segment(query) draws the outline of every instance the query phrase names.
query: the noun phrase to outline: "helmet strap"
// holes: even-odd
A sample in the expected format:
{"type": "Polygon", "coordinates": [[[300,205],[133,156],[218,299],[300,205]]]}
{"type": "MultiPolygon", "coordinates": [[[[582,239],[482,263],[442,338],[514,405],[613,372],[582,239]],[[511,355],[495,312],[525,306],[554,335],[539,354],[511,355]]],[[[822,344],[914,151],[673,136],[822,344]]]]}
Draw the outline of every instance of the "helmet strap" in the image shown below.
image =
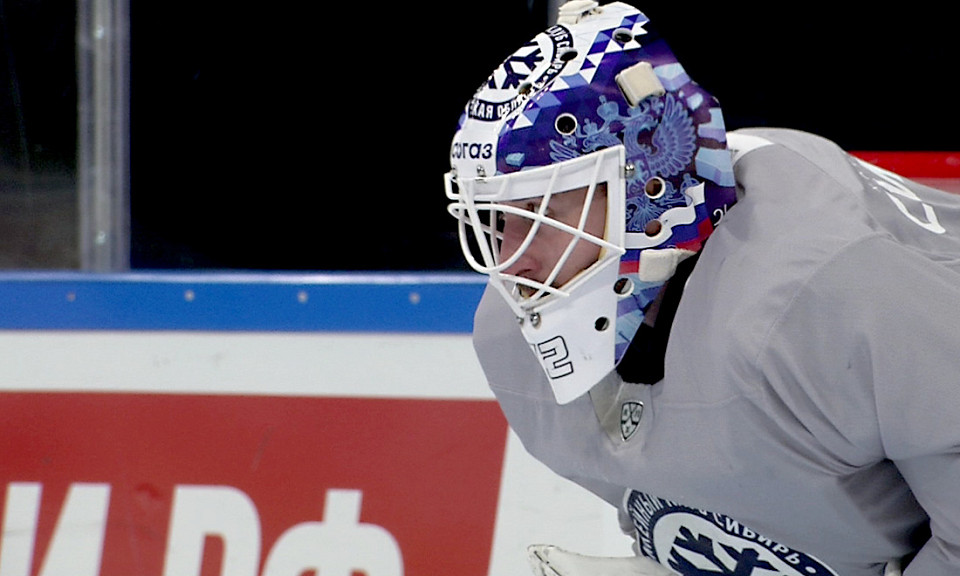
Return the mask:
{"type": "Polygon", "coordinates": [[[679,303],[688,278],[700,255],[696,254],[679,264],[674,275],[663,286],[659,295],[645,312],[644,320],[616,368],[617,372],[625,382],[635,384],[656,384],[662,380],[665,372],[664,365],[668,339],[679,303]]]}
{"type": "Polygon", "coordinates": [[[640,280],[653,283],[668,281],[677,271],[679,264],[697,253],[692,251],[678,248],[666,248],[664,249],[648,249],[641,252],[638,273],[640,280]]]}

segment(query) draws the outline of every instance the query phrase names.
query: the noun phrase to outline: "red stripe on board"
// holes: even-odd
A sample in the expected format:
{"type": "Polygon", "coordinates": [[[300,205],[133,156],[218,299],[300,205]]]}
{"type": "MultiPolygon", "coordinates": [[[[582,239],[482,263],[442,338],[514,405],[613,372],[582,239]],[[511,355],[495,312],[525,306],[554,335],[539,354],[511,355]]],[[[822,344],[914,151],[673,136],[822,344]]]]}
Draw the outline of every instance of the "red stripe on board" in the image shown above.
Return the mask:
{"type": "Polygon", "coordinates": [[[960,178],[960,151],[925,152],[915,151],[854,151],[850,153],[863,160],[909,178],[960,178]]]}
{"type": "MultiPolygon", "coordinates": [[[[372,538],[395,538],[406,576],[487,576],[508,425],[494,401],[475,401],[61,393],[0,393],[5,416],[0,424],[0,488],[42,487],[31,574],[38,574],[56,533],[65,545],[86,546],[80,527],[56,523],[66,507],[68,488],[90,482],[110,487],[100,576],[160,576],[174,559],[166,555],[173,533],[172,514],[176,489],[186,486],[201,494],[223,494],[252,513],[244,516],[221,510],[230,523],[206,521],[239,534],[260,534],[250,542],[230,533],[219,543],[217,533],[188,534],[186,540],[204,546],[202,576],[219,574],[227,550],[255,550],[238,572],[260,575],[269,554],[295,565],[297,575],[323,562],[322,575],[346,562],[361,572],[376,560],[368,544],[372,538]],[[325,502],[329,491],[358,490],[363,496],[352,520],[340,509],[335,526],[325,502]],[[303,534],[320,535],[302,547],[303,534]]],[[[7,493],[6,509],[29,510],[16,490],[7,493]]],[[[14,512],[13,524],[29,527],[33,521],[14,512]]],[[[0,540],[11,547],[15,535],[4,533],[0,540]]],[[[204,509],[207,516],[221,514],[220,509],[204,509]]]]}

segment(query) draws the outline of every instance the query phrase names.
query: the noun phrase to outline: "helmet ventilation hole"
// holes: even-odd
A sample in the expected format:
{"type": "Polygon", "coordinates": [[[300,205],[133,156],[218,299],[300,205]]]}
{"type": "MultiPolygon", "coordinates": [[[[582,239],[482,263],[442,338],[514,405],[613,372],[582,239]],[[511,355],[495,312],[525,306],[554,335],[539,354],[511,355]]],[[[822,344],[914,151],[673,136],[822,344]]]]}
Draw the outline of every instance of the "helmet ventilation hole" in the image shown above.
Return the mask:
{"type": "Polygon", "coordinates": [[[558,56],[559,60],[565,63],[573,60],[577,57],[578,53],[575,49],[571,48],[567,48],[559,53],[558,56]]]}
{"type": "Polygon", "coordinates": [[[595,320],[594,327],[596,331],[601,332],[606,330],[610,326],[610,322],[608,318],[604,317],[600,317],[595,320]]]}
{"type": "Polygon", "coordinates": [[[614,287],[614,291],[617,295],[622,296],[630,295],[633,291],[633,283],[631,279],[625,277],[621,277],[615,282],[614,287]]]}
{"type": "Polygon", "coordinates": [[[613,31],[613,39],[617,42],[621,44],[625,44],[629,42],[633,39],[633,35],[631,31],[625,28],[621,28],[613,31]]]}
{"type": "Polygon", "coordinates": [[[645,226],[644,233],[648,236],[652,237],[657,235],[661,232],[662,228],[662,224],[657,220],[652,220],[645,226]]]}
{"type": "Polygon", "coordinates": [[[555,128],[560,134],[567,135],[571,135],[576,131],[578,123],[576,119],[572,114],[564,113],[557,117],[555,124],[555,128]]]}
{"type": "Polygon", "coordinates": [[[645,182],[644,191],[648,198],[653,199],[660,198],[665,193],[666,187],[665,181],[659,177],[654,177],[645,182]]]}

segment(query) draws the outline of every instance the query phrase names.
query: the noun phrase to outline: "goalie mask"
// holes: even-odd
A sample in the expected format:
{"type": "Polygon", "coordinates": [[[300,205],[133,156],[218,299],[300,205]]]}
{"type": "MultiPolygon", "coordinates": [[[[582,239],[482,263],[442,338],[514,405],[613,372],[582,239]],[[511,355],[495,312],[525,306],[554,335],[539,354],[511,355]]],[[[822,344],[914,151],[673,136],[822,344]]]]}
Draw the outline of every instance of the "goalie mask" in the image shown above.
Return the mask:
{"type": "Polygon", "coordinates": [[[465,108],[451,146],[451,171],[445,176],[450,212],[459,219],[460,242],[470,266],[486,275],[516,314],[524,335],[547,374],[558,402],[564,404],[582,395],[618,365],[656,296],[682,260],[698,252],[726,209],[735,202],[733,174],[720,107],[714,98],[690,79],[665,43],[652,31],[644,14],[625,4],[575,0],[560,7],[559,22],[513,53],[482,85],[465,108]]]}

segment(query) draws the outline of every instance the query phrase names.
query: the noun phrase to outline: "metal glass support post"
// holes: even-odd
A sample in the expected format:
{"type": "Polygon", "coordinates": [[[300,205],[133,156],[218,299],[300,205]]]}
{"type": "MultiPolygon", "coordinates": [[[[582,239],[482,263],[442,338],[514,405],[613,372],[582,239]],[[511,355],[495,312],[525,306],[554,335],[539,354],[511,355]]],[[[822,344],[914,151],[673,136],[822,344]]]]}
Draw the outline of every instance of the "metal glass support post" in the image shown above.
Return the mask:
{"type": "Polygon", "coordinates": [[[129,166],[129,0],[78,0],[77,9],[78,129],[78,180],[80,268],[89,271],[116,271],[128,269],[130,265],[129,166]]]}
{"type": "Polygon", "coordinates": [[[547,21],[548,25],[552,25],[556,23],[558,18],[559,6],[567,0],[548,0],[547,9],[547,21]]]}

